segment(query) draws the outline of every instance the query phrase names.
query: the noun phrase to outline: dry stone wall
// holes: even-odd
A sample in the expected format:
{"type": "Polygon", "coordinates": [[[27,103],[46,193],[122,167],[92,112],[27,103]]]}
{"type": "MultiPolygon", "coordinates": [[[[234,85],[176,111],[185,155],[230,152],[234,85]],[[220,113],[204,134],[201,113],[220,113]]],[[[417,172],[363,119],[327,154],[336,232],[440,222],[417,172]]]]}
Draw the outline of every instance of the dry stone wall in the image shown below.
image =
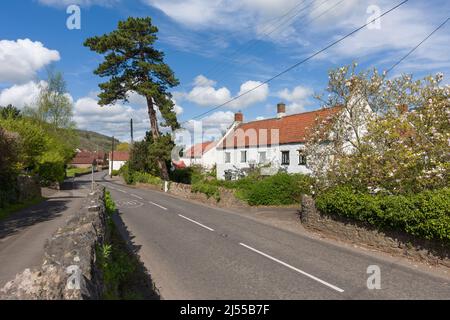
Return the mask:
{"type": "Polygon", "coordinates": [[[106,242],[106,214],[104,202],[104,188],[97,185],[95,190],[84,200],[82,208],[68,220],[67,224],[55,232],[45,245],[45,256],[41,266],[37,268],[27,269],[18,275],[0,290],[0,299],[70,299],[74,300],[89,299],[101,299],[103,291],[102,275],[96,264],[96,249],[106,242]]]}
{"type": "Polygon", "coordinates": [[[423,239],[398,231],[380,230],[371,225],[357,221],[340,217],[325,215],[321,213],[316,209],[314,200],[311,196],[304,195],[301,202],[300,217],[301,221],[304,226],[327,236],[339,239],[392,254],[404,256],[411,259],[424,262],[433,265],[439,265],[450,268],[450,247],[442,243],[423,239]]]}

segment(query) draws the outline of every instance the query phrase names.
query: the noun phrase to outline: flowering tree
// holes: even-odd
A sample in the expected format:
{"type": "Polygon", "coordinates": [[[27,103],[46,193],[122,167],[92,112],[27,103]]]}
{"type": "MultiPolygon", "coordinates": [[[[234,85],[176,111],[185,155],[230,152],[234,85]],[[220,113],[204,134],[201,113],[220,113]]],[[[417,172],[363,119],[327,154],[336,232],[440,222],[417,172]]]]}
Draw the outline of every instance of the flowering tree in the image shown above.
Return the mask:
{"type": "Polygon", "coordinates": [[[358,189],[372,192],[405,193],[437,188],[448,185],[449,161],[448,149],[450,138],[449,86],[442,86],[442,74],[415,81],[407,74],[389,81],[375,70],[356,74],[355,66],[345,67],[330,72],[330,82],[327,90],[330,94],[325,103],[325,107],[341,105],[341,111],[329,120],[318,119],[316,125],[310,131],[309,141],[306,148],[313,173],[318,177],[319,185],[324,186],[339,184],[349,184],[358,189]]]}

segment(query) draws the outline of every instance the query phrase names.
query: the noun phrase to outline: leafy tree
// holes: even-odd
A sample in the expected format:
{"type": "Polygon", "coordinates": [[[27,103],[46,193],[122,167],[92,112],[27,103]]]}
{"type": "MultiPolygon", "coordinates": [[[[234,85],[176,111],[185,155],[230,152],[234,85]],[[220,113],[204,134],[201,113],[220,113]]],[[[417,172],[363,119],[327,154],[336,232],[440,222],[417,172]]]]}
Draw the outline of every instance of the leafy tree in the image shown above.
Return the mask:
{"type": "Polygon", "coordinates": [[[130,149],[130,144],[129,144],[126,142],[121,142],[123,143],[119,143],[116,148],[117,151],[129,151],[130,149]]]}
{"type": "Polygon", "coordinates": [[[157,175],[160,173],[157,164],[157,159],[162,159],[167,167],[171,163],[170,152],[174,146],[174,144],[169,134],[162,135],[155,141],[152,136],[151,132],[146,132],[146,136],[144,140],[135,142],[131,148],[129,164],[129,169],[132,171],[136,171],[147,172],[153,175],[157,175]]]}
{"type": "Polygon", "coordinates": [[[4,128],[16,136],[16,140],[17,146],[14,150],[16,159],[15,163],[10,162],[10,166],[20,170],[37,173],[41,177],[41,181],[45,184],[56,181],[61,181],[64,176],[64,166],[74,157],[74,151],[73,144],[70,143],[70,133],[65,129],[58,129],[55,131],[53,126],[49,124],[43,124],[27,117],[23,117],[19,119],[0,119],[0,127],[4,128]]]}
{"type": "Polygon", "coordinates": [[[1,107],[0,105],[0,118],[5,119],[11,118],[15,119],[20,117],[21,115],[21,111],[17,108],[10,104],[5,107],[1,107]]]}
{"type": "Polygon", "coordinates": [[[404,75],[390,80],[376,71],[356,73],[352,67],[344,67],[330,72],[330,82],[327,90],[330,96],[326,104],[327,107],[340,103],[347,103],[343,107],[345,112],[349,111],[346,117],[335,117],[329,121],[319,123],[311,130],[307,149],[310,166],[322,187],[341,184],[347,184],[360,191],[383,192],[391,194],[406,194],[441,188],[448,185],[450,177],[450,156],[448,152],[448,141],[450,141],[450,86],[442,84],[443,75],[439,73],[434,76],[429,76],[421,80],[413,80],[412,75],[404,75]],[[362,108],[368,102],[370,109],[362,108]]]}
{"type": "MultiPolygon", "coordinates": [[[[157,119],[157,108],[163,117],[163,126],[169,126],[173,130],[179,127],[171,95],[168,90],[179,83],[170,67],[164,61],[164,53],[154,48],[157,38],[156,34],[158,30],[152,23],[150,17],[142,18],[129,17],[126,21],[119,21],[117,29],[108,34],[87,39],[84,44],[92,50],[105,56],[104,60],[94,72],[101,77],[108,77],[109,81],[100,84],[99,105],[110,105],[120,100],[127,101],[129,94],[133,92],[143,96],[146,100],[150,122],[152,137],[156,143],[161,137],[157,119]]],[[[168,172],[164,157],[158,155],[156,162],[163,179],[168,180],[168,172]]]]}
{"type": "Polygon", "coordinates": [[[55,128],[73,128],[74,124],[72,120],[73,114],[73,104],[67,93],[66,83],[62,75],[62,73],[49,70],[46,84],[40,85],[40,93],[35,107],[25,107],[25,114],[30,117],[41,122],[45,122],[50,124],[55,128]]]}

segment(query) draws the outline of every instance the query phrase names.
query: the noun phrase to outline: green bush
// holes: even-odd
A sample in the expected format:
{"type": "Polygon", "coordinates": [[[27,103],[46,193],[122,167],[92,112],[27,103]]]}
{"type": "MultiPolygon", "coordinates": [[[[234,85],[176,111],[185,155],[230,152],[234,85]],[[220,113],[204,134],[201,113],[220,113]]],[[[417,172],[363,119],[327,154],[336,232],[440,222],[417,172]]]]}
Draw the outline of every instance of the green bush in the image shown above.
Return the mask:
{"type": "Polygon", "coordinates": [[[138,172],[136,171],[132,173],[133,177],[132,179],[134,183],[143,183],[155,185],[160,185],[163,183],[162,182],[161,178],[153,176],[153,175],[143,172],[138,172]]]}
{"type": "Polygon", "coordinates": [[[130,170],[129,166],[129,162],[126,162],[125,165],[122,166],[119,171],[120,175],[123,177],[124,181],[128,184],[133,184],[135,183],[133,179],[134,179],[133,175],[133,171],[130,170]]]}
{"type": "Polygon", "coordinates": [[[53,182],[61,182],[64,180],[65,174],[65,166],[64,162],[54,161],[56,162],[47,162],[39,163],[37,169],[40,179],[42,185],[48,185],[52,183],[53,182]]]}
{"type": "Polygon", "coordinates": [[[180,169],[175,169],[174,171],[170,171],[169,174],[170,181],[186,184],[191,184],[193,170],[190,166],[186,168],[180,169]]]}
{"type": "Polygon", "coordinates": [[[257,180],[243,179],[237,181],[238,194],[242,198],[246,199],[250,205],[286,205],[299,203],[302,194],[308,194],[311,192],[312,178],[306,175],[296,174],[278,173],[278,174],[257,180]]]}
{"type": "Polygon", "coordinates": [[[112,176],[117,176],[121,173],[120,172],[119,170],[112,170],[111,174],[112,172],[112,176]]]}
{"type": "Polygon", "coordinates": [[[408,195],[373,195],[357,192],[346,186],[339,186],[319,194],[316,199],[316,205],[319,210],[325,214],[342,216],[369,223],[377,227],[401,230],[412,235],[421,237],[427,239],[432,239],[450,241],[450,188],[446,188],[432,191],[426,191],[421,193],[408,195]]]}
{"type": "Polygon", "coordinates": [[[107,213],[109,217],[113,215],[116,210],[116,206],[109,191],[106,191],[105,194],[105,205],[106,213],[107,213]]]}
{"type": "Polygon", "coordinates": [[[213,197],[216,201],[220,201],[220,194],[219,189],[216,185],[210,184],[205,181],[203,182],[198,182],[192,185],[191,190],[191,192],[196,193],[204,193],[208,198],[213,197]]]}

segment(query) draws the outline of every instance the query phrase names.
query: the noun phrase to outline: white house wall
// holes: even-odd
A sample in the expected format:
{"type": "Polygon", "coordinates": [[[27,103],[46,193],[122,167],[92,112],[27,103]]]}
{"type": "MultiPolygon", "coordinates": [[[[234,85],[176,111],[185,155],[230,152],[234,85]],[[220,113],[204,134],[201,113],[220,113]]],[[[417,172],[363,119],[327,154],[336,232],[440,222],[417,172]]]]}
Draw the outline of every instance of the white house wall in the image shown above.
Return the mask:
{"type": "Polygon", "coordinates": [[[109,174],[111,174],[112,170],[118,170],[127,162],[125,161],[115,161],[117,160],[111,161],[110,159],[109,164],[109,174]]]}
{"type": "Polygon", "coordinates": [[[263,164],[259,162],[259,152],[266,152],[266,163],[270,163],[272,168],[273,174],[277,172],[279,168],[286,168],[288,173],[296,173],[309,174],[311,171],[304,165],[299,165],[299,155],[298,150],[304,149],[304,144],[301,143],[297,144],[286,144],[273,147],[262,147],[258,148],[254,147],[247,148],[225,149],[217,149],[217,179],[225,179],[224,172],[227,170],[232,170],[249,168],[250,164],[261,165],[263,164]],[[289,151],[290,165],[281,165],[282,155],[281,151],[289,151]],[[244,163],[241,162],[241,151],[247,151],[247,161],[244,163]],[[230,152],[231,159],[230,163],[225,163],[225,152],[230,152]]]}

